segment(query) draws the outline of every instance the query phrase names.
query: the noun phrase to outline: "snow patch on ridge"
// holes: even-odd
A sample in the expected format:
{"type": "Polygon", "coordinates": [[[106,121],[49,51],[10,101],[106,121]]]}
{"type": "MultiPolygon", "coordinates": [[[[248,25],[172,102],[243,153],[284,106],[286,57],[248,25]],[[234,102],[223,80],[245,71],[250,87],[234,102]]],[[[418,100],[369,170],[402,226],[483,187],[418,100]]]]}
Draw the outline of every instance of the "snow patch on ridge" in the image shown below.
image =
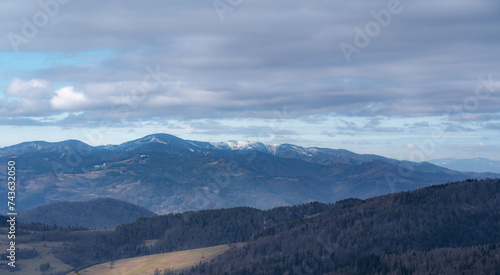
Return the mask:
{"type": "Polygon", "coordinates": [[[214,142],[210,143],[210,144],[219,149],[241,150],[247,150],[256,149],[254,148],[257,143],[253,142],[244,141],[240,141],[230,140],[232,141],[222,142],[214,142]]]}
{"type": "Polygon", "coordinates": [[[169,144],[165,142],[160,140],[157,138],[153,136],[150,140],[149,142],[154,142],[164,144],[169,144]]]}

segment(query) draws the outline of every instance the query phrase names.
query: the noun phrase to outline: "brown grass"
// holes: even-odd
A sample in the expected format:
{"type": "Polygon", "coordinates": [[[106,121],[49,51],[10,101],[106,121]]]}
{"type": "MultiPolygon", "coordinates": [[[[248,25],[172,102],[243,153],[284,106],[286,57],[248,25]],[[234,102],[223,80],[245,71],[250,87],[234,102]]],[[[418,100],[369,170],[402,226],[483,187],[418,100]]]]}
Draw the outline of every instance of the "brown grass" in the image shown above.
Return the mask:
{"type": "MultiPolygon", "coordinates": [[[[189,268],[201,262],[207,262],[226,251],[230,248],[230,245],[221,245],[210,247],[168,253],[125,259],[106,263],[87,268],[78,272],[81,275],[91,275],[95,274],[102,275],[138,275],[153,274],[156,268],[160,270],[167,268],[173,269],[174,272],[178,272],[184,269],[189,268]]],[[[242,246],[245,244],[235,244],[238,246],[242,246]]]]}

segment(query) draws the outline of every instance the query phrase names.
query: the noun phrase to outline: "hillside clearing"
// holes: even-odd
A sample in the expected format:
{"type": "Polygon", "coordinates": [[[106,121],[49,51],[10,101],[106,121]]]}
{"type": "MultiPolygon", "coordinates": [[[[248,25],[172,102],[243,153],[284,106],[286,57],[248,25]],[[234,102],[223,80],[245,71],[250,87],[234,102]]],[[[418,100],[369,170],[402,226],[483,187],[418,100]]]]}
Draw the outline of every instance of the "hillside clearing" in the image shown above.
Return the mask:
{"type": "MultiPolygon", "coordinates": [[[[119,260],[114,262],[109,262],[93,266],[77,272],[82,275],[91,275],[95,274],[104,275],[126,275],[153,274],[156,268],[160,270],[168,268],[172,269],[174,271],[180,271],[198,264],[200,262],[207,262],[226,251],[234,245],[221,245],[217,246],[188,250],[166,253],[139,257],[119,260]]],[[[235,245],[239,247],[245,245],[240,243],[235,245]]]]}
{"type": "MultiPolygon", "coordinates": [[[[62,262],[52,254],[50,250],[53,248],[62,246],[62,242],[52,242],[45,241],[41,242],[19,243],[16,247],[16,249],[36,249],[40,256],[30,259],[17,259],[16,263],[20,268],[20,270],[13,272],[9,272],[10,267],[0,270],[0,274],[15,274],[36,275],[43,274],[39,269],[41,264],[50,263],[50,268],[46,274],[62,272],[67,272],[72,269],[72,267],[62,262]]],[[[8,240],[3,228],[1,231],[0,243],[3,247],[7,247],[8,240]]],[[[8,261],[3,259],[0,263],[1,263],[6,265],[8,261]]],[[[19,236],[22,240],[24,236],[19,236]]]]}

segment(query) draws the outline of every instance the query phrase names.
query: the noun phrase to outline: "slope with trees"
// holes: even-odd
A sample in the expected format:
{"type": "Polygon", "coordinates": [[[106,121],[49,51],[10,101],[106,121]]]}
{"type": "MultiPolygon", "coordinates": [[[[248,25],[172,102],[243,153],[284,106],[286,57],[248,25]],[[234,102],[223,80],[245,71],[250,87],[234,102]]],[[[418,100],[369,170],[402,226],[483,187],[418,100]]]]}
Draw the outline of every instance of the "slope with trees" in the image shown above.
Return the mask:
{"type": "Polygon", "coordinates": [[[423,270],[433,272],[441,265],[446,270],[455,270],[471,272],[479,266],[484,270],[493,272],[498,269],[499,250],[497,246],[500,242],[500,179],[479,181],[473,180],[434,186],[409,192],[397,193],[365,200],[352,200],[338,204],[330,210],[313,218],[279,224],[257,234],[251,242],[241,249],[235,249],[221,256],[212,263],[206,263],[194,268],[185,274],[324,274],[330,272],[350,274],[369,274],[393,272],[404,275],[423,270]],[[429,262],[428,267],[423,269],[418,263],[424,263],[429,262]],[[444,255],[431,260],[429,259],[437,255],[444,255]]]}
{"type": "Polygon", "coordinates": [[[100,229],[105,228],[113,228],[119,225],[133,222],[141,217],[152,217],[157,215],[154,212],[138,206],[125,202],[110,198],[101,198],[83,202],[60,202],[44,205],[21,211],[18,218],[21,222],[28,223],[41,223],[60,226],[81,226],[100,229]]]}

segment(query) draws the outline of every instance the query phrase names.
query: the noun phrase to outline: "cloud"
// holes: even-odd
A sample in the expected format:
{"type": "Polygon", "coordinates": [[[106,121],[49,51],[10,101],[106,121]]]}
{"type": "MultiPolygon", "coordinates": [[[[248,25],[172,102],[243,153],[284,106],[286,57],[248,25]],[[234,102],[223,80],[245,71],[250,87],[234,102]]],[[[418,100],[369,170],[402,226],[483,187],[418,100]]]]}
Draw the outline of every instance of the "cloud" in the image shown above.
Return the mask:
{"type": "Polygon", "coordinates": [[[461,125],[456,123],[443,123],[439,126],[443,128],[444,128],[446,132],[472,132],[476,129],[470,127],[461,125]]]}
{"type": "Polygon", "coordinates": [[[382,123],[385,119],[381,117],[375,117],[373,118],[367,118],[365,121],[363,126],[359,126],[358,123],[351,121],[342,119],[338,120],[342,125],[336,126],[337,131],[338,134],[351,135],[358,135],[362,133],[389,133],[402,132],[405,130],[401,127],[387,126],[383,126],[382,123]]]}
{"type": "Polygon", "coordinates": [[[48,81],[39,79],[33,79],[29,81],[24,81],[18,78],[14,78],[7,87],[5,91],[6,95],[14,97],[25,98],[47,99],[51,97],[54,88],[52,84],[48,81]]]}
{"type": "MultiPolygon", "coordinates": [[[[159,117],[185,119],[238,117],[242,118],[261,117],[272,118],[273,109],[288,106],[291,117],[307,119],[331,115],[356,116],[412,117],[441,115],[452,106],[462,104],[470,96],[474,96],[478,75],[486,76],[495,71],[500,58],[496,50],[500,37],[498,13],[500,5],[492,3],[448,2],[438,4],[422,1],[401,3],[405,8],[354,60],[352,64],[347,64],[338,46],[341,41],[352,42],[355,27],[362,27],[372,19],[370,13],[385,8],[388,1],[353,1],[341,4],[324,0],[305,3],[295,0],[270,2],[261,0],[239,6],[221,23],[211,3],[178,1],[162,2],[111,1],[98,4],[100,8],[95,10],[96,0],[82,2],[74,1],[61,7],[60,11],[38,35],[21,48],[29,51],[74,53],[94,51],[96,56],[77,64],[65,63],[28,72],[37,78],[52,82],[68,82],[87,97],[89,109],[102,111],[102,117],[114,117],[110,112],[112,104],[132,104],[129,95],[148,73],[144,68],[159,66],[167,77],[164,82],[172,84],[147,93],[148,97],[128,114],[132,118],[159,117]],[[98,54],[111,48],[112,54],[98,54]],[[179,88],[173,83],[183,83],[179,88]]],[[[13,13],[0,19],[0,27],[7,32],[20,32],[22,25],[12,23],[24,16],[29,17],[38,9],[37,5],[25,7],[5,5],[13,13]]],[[[495,110],[500,102],[499,96],[493,93],[488,100],[482,100],[475,114],[486,114],[495,110]]],[[[0,48],[10,50],[7,41],[0,41],[0,48]]]]}
{"type": "Polygon", "coordinates": [[[405,126],[412,128],[426,128],[430,126],[430,123],[427,121],[419,121],[421,122],[416,122],[412,124],[405,124],[405,126]]]}
{"type": "Polygon", "coordinates": [[[278,123],[269,125],[269,123],[262,125],[234,126],[228,125],[217,121],[209,120],[203,121],[194,121],[189,124],[193,130],[190,134],[218,135],[226,135],[241,136],[249,138],[264,138],[284,136],[292,136],[300,134],[297,131],[288,129],[286,125],[282,125],[278,123]]]}
{"type": "Polygon", "coordinates": [[[324,135],[330,137],[336,137],[336,134],[332,132],[327,131],[323,131],[322,130],[321,135],[324,135]]]}
{"type": "Polygon", "coordinates": [[[18,117],[23,116],[41,117],[54,115],[48,102],[48,100],[51,96],[53,92],[53,88],[52,83],[44,80],[36,79],[25,81],[15,77],[8,85],[5,90],[5,97],[0,99],[0,114],[6,118],[4,121],[12,121],[18,117]]]}
{"type": "Polygon", "coordinates": [[[500,122],[496,122],[498,123],[488,123],[484,125],[485,130],[486,129],[493,130],[500,130],[500,122]]]}
{"type": "Polygon", "coordinates": [[[65,87],[55,91],[56,95],[49,101],[53,109],[57,110],[66,111],[76,111],[84,109],[85,105],[88,101],[87,97],[83,93],[74,91],[74,87],[65,87]]]}

